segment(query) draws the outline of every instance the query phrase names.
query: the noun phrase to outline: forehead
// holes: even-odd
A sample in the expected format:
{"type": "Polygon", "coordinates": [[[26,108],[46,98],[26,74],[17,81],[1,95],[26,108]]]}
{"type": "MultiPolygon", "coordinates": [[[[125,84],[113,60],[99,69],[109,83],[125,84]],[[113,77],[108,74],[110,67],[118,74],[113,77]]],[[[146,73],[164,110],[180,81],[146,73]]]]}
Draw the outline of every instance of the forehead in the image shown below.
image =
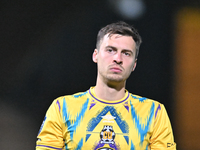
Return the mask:
{"type": "Polygon", "coordinates": [[[101,46],[99,47],[113,46],[117,48],[125,49],[134,50],[135,50],[136,44],[132,37],[130,36],[126,36],[118,34],[106,34],[103,38],[101,42],[101,46]]]}

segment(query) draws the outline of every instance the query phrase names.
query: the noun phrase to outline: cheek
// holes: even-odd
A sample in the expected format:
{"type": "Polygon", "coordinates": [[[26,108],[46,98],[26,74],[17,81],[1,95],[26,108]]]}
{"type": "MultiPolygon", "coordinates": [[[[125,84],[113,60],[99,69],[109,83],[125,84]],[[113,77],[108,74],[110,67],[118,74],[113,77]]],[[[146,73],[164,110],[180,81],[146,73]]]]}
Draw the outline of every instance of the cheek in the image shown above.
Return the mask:
{"type": "Polygon", "coordinates": [[[109,63],[110,63],[111,59],[110,57],[102,54],[99,58],[99,62],[102,64],[106,64],[105,65],[109,63]]]}
{"type": "Polygon", "coordinates": [[[131,73],[134,69],[135,63],[131,63],[133,62],[129,63],[132,64],[128,66],[128,68],[130,71],[131,73]]]}
{"type": "Polygon", "coordinates": [[[106,65],[105,60],[106,59],[103,59],[99,58],[98,61],[98,67],[104,69],[105,67],[105,63],[106,65]]]}
{"type": "Polygon", "coordinates": [[[131,67],[132,72],[133,71],[135,66],[135,65],[134,63],[131,67]]]}

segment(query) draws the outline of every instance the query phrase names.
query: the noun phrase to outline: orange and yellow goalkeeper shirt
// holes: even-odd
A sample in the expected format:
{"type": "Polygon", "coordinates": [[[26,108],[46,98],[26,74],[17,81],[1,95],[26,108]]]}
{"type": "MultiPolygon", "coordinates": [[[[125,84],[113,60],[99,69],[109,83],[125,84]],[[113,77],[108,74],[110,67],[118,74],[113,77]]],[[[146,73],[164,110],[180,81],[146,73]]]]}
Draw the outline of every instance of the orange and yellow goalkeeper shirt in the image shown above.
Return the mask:
{"type": "Polygon", "coordinates": [[[97,98],[94,92],[94,87],[91,87],[88,91],[71,95],[60,97],[53,101],[47,112],[37,137],[38,138],[36,146],[36,150],[176,150],[176,144],[174,143],[174,139],[170,121],[164,106],[156,101],[152,100],[132,94],[127,91],[123,99],[115,101],[109,101],[97,98]]]}

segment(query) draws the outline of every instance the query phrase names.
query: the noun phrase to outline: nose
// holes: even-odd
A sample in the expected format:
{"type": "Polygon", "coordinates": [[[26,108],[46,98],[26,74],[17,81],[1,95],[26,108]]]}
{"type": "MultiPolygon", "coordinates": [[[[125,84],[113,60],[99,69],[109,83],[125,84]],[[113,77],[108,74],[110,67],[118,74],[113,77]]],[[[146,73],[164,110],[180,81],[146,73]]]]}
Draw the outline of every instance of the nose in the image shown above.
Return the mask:
{"type": "Polygon", "coordinates": [[[121,53],[116,53],[114,56],[113,61],[118,64],[122,64],[123,60],[122,62],[122,57],[121,53]]]}

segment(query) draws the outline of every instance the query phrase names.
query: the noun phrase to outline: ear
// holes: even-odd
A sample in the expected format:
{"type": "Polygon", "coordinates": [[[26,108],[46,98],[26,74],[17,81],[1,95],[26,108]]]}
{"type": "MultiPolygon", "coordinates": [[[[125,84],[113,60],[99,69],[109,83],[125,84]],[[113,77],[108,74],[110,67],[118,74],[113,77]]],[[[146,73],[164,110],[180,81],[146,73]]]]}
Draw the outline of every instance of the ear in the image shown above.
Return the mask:
{"type": "Polygon", "coordinates": [[[136,67],[137,63],[137,58],[134,63],[134,65],[132,71],[134,71],[136,67]]]}
{"type": "Polygon", "coordinates": [[[95,49],[92,56],[93,62],[97,63],[98,51],[99,50],[95,49]]]}

